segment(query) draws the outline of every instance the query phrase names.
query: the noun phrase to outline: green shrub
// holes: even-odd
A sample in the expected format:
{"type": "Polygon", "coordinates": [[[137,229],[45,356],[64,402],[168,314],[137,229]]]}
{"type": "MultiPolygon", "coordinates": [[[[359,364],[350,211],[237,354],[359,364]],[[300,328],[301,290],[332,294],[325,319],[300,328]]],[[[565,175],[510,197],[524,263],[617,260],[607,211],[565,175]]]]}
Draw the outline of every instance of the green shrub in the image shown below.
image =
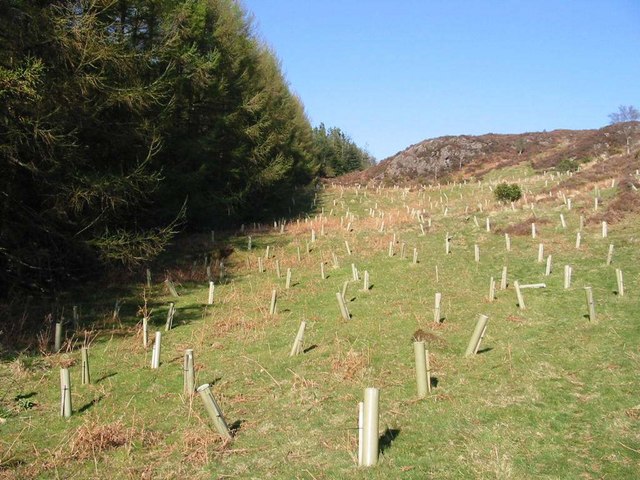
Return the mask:
{"type": "Polygon", "coordinates": [[[497,200],[507,202],[514,202],[520,199],[522,195],[521,188],[516,184],[512,184],[502,183],[495,188],[494,193],[497,200]]]}
{"type": "Polygon", "coordinates": [[[560,172],[574,172],[578,170],[579,166],[579,162],[575,160],[569,159],[564,159],[558,163],[556,167],[556,170],[560,172]]]}

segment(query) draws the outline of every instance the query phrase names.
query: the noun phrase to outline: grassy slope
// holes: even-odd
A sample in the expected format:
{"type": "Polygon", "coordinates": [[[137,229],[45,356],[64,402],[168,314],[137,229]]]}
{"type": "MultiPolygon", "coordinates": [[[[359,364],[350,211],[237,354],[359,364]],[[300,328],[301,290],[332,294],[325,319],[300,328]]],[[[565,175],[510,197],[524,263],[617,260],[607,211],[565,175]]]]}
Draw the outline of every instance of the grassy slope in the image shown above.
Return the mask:
{"type": "MultiPolygon", "coordinates": [[[[176,478],[179,474],[200,478],[636,478],[640,462],[638,379],[640,324],[637,319],[640,276],[639,225],[636,218],[609,227],[609,238],[600,238],[600,225],[585,225],[581,250],[573,248],[580,214],[590,214],[593,202],[590,192],[572,194],[574,208],[569,212],[559,198],[536,202],[538,238],[512,236],[512,252],[505,252],[503,236],[483,229],[488,215],[495,230],[531,218],[530,200],[559,181],[516,169],[498,172],[484,183],[413,192],[327,189],[320,198],[326,217],[324,236],[320,236],[320,219],[289,225],[284,235],[272,230],[251,232],[254,249],[247,253],[245,236],[236,238],[236,250],[227,263],[233,278],[217,286],[215,306],[204,307],[208,289],[202,284],[182,283],[175,329],[164,334],[161,369],[152,371],[132,314],[140,298],[129,299],[122,329],[100,330],[91,347],[92,386],[80,386],[79,351],[38,357],[24,355],[0,366],[0,411],[7,421],[0,426],[0,478],[176,478]],[[356,468],[356,405],[367,385],[381,388],[380,418],[383,452],[379,466],[365,471],[356,468]],[[210,382],[229,423],[238,427],[235,441],[225,446],[211,430],[199,398],[182,396],[182,355],[185,348],[195,348],[198,383],[210,382]],[[426,400],[417,400],[413,367],[412,333],[419,328],[434,336],[428,344],[437,386],[426,400]],[[489,181],[522,175],[530,192],[515,212],[493,202],[489,181]],[[72,368],[74,415],[69,421],[58,417],[58,365],[73,363],[72,368]],[[352,320],[342,321],[334,295],[351,276],[351,263],[371,274],[372,290],[362,293],[362,282],[351,282],[347,293],[352,320]],[[479,354],[469,360],[462,356],[479,312],[489,315],[489,326],[479,354]],[[511,282],[517,279],[522,283],[547,282],[547,289],[525,290],[526,310],[518,310],[511,282]],[[510,287],[488,303],[489,276],[499,279],[503,264],[508,266],[510,287]],[[308,322],[304,356],[287,357],[301,319],[308,322]],[[426,209],[434,224],[424,237],[404,206],[426,209]],[[598,321],[586,320],[585,284],[594,288],[598,321]],[[544,277],[545,264],[536,262],[539,241],[553,257],[552,276],[544,277]],[[273,270],[277,258],[283,272],[292,267],[294,285],[288,291],[273,270]],[[433,324],[434,292],[443,292],[443,324],[433,324]],[[626,296],[616,296],[615,267],[624,269],[626,296]],[[267,272],[257,273],[257,259],[269,244],[275,256],[265,261],[267,272]],[[278,314],[271,319],[268,310],[272,287],[279,289],[278,314]],[[563,265],[573,265],[573,286],[563,290],[563,265]],[[444,233],[453,233],[453,254],[444,257],[444,233]],[[347,210],[355,215],[349,234],[339,224],[347,210]],[[613,265],[604,265],[609,243],[616,245],[613,265]],[[388,256],[388,246],[394,232],[398,235],[393,258],[388,256]],[[305,254],[312,227],[319,239],[305,254]],[[319,262],[325,260],[328,279],[321,280],[319,262]],[[480,263],[474,263],[474,243],[480,244],[480,263]],[[331,252],[339,256],[339,268],[331,269],[331,252]],[[343,240],[349,240],[354,255],[347,257],[343,240]],[[419,252],[419,264],[410,261],[414,246],[419,252]],[[566,215],[567,230],[560,228],[559,213],[566,215]],[[400,258],[400,242],[405,242],[406,259],[400,258]],[[302,260],[297,260],[296,247],[301,246],[302,260]],[[377,203],[376,218],[368,216],[377,203]]],[[[159,283],[150,293],[154,324],[163,331],[168,300],[159,283]]]]}

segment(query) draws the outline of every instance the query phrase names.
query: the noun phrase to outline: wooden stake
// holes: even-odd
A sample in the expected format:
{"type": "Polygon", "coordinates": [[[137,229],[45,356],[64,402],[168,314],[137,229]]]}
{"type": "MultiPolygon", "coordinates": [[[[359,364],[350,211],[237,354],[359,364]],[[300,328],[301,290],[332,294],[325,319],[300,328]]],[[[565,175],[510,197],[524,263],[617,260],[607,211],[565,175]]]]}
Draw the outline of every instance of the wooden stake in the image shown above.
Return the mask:
{"type": "MultiPolygon", "coordinates": [[[[173,297],[179,297],[179,295],[176,289],[174,284],[171,280],[167,278],[165,282],[170,293],[173,297]]],[[[119,311],[119,307],[118,302],[116,302],[117,306],[117,310],[119,311]]],[[[116,315],[115,312],[114,315],[116,315]]]]}
{"type": "Polygon", "coordinates": [[[538,263],[542,263],[544,259],[544,245],[541,243],[540,242],[538,249],[538,260],[537,258],[538,263]]]}
{"type": "Polygon", "coordinates": [[[306,322],[302,321],[296,336],[289,356],[294,356],[298,355],[303,352],[303,339],[306,326],[306,322]]]}
{"type": "Polygon", "coordinates": [[[413,251],[413,258],[412,262],[413,264],[417,264],[418,257],[418,253],[417,248],[414,248],[413,251]]]}
{"type": "Polygon", "coordinates": [[[507,266],[503,266],[502,270],[501,281],[501,290],[505,290],[507,287],[507,266]]]}
{"type": "Polygon", "coordinates": [[[545,276],[550,276],[552,269],[552,255],[548,255],[546,263],[545,276]]]}
{"type": "Polygon", "coordinates": [[[60,322],[56,322],[55,326],[54,345],[54,352],[59,352],[61,348],[62,342],[62,323],[60,322]]]}
{"type": "Polygon", "coordinates": [[[602,238],[606,238],[608,236],[608,232],[607,223],[606,221],[602,221],[602,238]]]}
{"type": "Polygon", "coordinates": [[[531,235],[534,240],[536,237],[536,227],[535,223],[531,223],[531,235]]]}
{"type": "Polygon", "coordinates": [[[276,260],[275,263],[276,274],[277,278],[281,278],[281,273],[279,260],[276,260]]]}
{"type": "Polygon", "coordinates": [[[60,416],[67,418],[71,417],[72,412],[71,389],[69,369],[67,368],[60,368],[61,405],[60,403],[60,416]]]}
{"type": "Polygon", "coordinates": [[[221,410],[215,399],[211,390],[211,385],[205,384],[198,387],[197,391],[200,395],[203,401],[206,410],[213,423],[216,430],[222,437],[228,440],[233,438],[224,418],[221,410]]]}
{"type": "Polygon", "coordinates": [[[425,348],[425,341],[414,341],[413,345],[414,349],[415,362],[417,386],[418,398],[423,398],[428,394],[427,375],[425,348]]]}
{"type": "Polygon", "coordinates": [[[524,299],[523,298],[519,283],[518,281],[514,281],[514,286],[516,293],[518,305],[519,309],[525,309],[524,299]]]}
{"type": "Polygon", "coordinates": [[[364,292],[368,292],[370,289],[370,280],[368,271],[365,271],[364,273],[363,290],[364,292]]]}
{"type": "Polygon", "coordinates": [[[575,248],[578,249],[580,248],[581,242],[581,232],[577,232],[576,235],[576,239],[575,248]]]}
{"type": "Polygon", "coordinates": [[[479,348],[481,341],[484,336],[487,326],[488,320],[488,316],[481,314],[478,319],[477,323],[465,353],[466,357],[476,354],[479,348]]]}
{"type": "Polygon", "coordinates": [[[345,240],[345,246],[347,253],[347,255],[351,256],[352,253],[350,248],[349,245],[348,241],[345,240]]]}
{"type": "Polygon", "coordinates": [[[362,466],[363,451],[364,427],[364,402],[359,402],[358,405],[358,466],[362,466]]]}
{"type": "Polygon", "coordinates": [[[273,289],[272,292],[270,305],[269,314],[273,316],[274,314],[275,316],[276,310],[277,294],[276,289],[273,289]]]}
{"type": "Polygon", "coordinates": [[[506,251],[511,251],[511,244],[510,237],[508,233],[505,233],[505,243],[506,251]]]}
{"type": "Polygon", "coordinates": [[[427,389],[430,394],[431,392],[431,375],[430,360],[429,353],[428,349],[425,349],[425,361],[426,365],[427,381],[427,389]]]}
{"type": "Polygon", "coordinates": [[[195,388],[195,379],[194,360],[193,349],[187,349],[184,354],[183,367],[183,388],[184,394],[190,396],[194,394],[195,388]]]}
{"type": "Polygon", "coordinates": [[[595,321],[596,319],[595,305],[593,295],[592,287],[591,286],[588,286],[584,287],[585,290],[588,309],[589,320],[591,321],[595,321]]]}
{"type": "Polygon", "coordinates": [[[290,268],[287,268],[286,277],[285,289],[290,289],[291,285],[291,279],[292,273],[290,268]]]}
{"type": "Polygon", "coordinates": [[[321,279],[324,280],[326,278],[325,273],[324,266],[324,262],[320,262],[320,271],[321,279]]]}
{"type": "Polygon", "coordinates": [[[622,297],[624,294],[623,274],[621,269],[617,268],[616,271],[616,276],[618,292],[618,296],[622,297]]]}
{"type": "Polygon", "coordinates": [[[612,259],[614,250],[614,245],[610,243],[607,256],[606,264],[609,265],[612,263],[612,259]]]}
{"type": "Polygon", "coordinates": [[[341,313],[343,319],[347,321],[350,319],[350,315],[346,305],[346,303],[341,292],[336,292],[336,296],[339,306],[341,313]]]}
{"type": "Polygon", "coordinates": [[[546,284],[544,283],[536,283],[534,284],[519,284],[519,286],[520,290],[525,289],[533,289],[546,288],[546,284]]]}
{"type": "Polygon", "coordinates": [[[476,244],[474,244],[474,250],[475,262],[479,262],[480,260],[480,253],[479,246],[476,244]]]}
{"type": "Polygon", "coordinates": [[[368,467],[376,465],[378,460],[379,440],[379,410],[378,406],[379,402],[379,390],[376,388],[366,388],[364,394],[363,421],[363,443],[362,466],[368,467]]]}
{"type": "Polygon", "coordinates": [[[493,302],[495,299],[495,281],[493,276],[491,277],[490,278],[489,297],[489,302],[493,302]]]}
{"type": "Polygon", "coordinates": [[[208,305],[212,305],[214,300],[214,288],[215,290],[214,282],[210,280],[209,284],[208,301],[208,305]]]}
{"type": "Polygon", "coordinates": [[[148,327],[149,317],[144,315],[143,320],[143,346],[145,349],[148,348],[149,339],[148,338],[148,327]]]}
{"type": "Polygon", "coordinates": [[[571,285],[572,267],[569,265],[565,265],[564,270],[564,289],[569,289],[571,285]]]}
{"type": "Polygon", "coordinates": [[[436,323],[440,323],[442,317],[441,314],[441,298],[442,296],[440,292],[436,292],[438,293],[435,293],[434,308],[434,322],[436,323]]]}
{"type": "Polygon", "coordinates": [[[563,214],[561,212],[560,217],[561,225],[563,229],[566,229],[566,222],[563,214]]]}
{"type": "Polygon", "coordinates": [[[73,326],[75,330],[78,330],[80,321],[79,318],[78,306],[73,304],[72,311],[73,326]]]}
{"type": "Polygon", "coordinates": [[[88,347],[81,347],[81,385],[91,384],[90,377],[89,359],[88,352],[88,347]]]}
{"type": "MultiPolygon", "coordinates": [[[[113,306],[113,317],[112,317],[114,322],[120,320],[120,307],[122,306],[122,302],[120,300],[116,300],[115,304],[113,306]]],[[[178,296],[177,292],[175,296],[178,296]]],[[[173,290],[175,291],[175,287],[173,290]]]]}
{"type": "Polygon", "coordinates": [[[161,332],[156,330],[155,336],[155,340],[152,353],[151,366],[152,369],[158,369],[160,364],[161,344],[161,332]]]}
{"type": "Polygon", "coordinates": [[[165,331],[168,331],[172,329],[173,324],[173,320],[175,312],[175,303],[173,302],[169,302],[169,308],[167,314],[167,318],[165,326],[165,331]]]}

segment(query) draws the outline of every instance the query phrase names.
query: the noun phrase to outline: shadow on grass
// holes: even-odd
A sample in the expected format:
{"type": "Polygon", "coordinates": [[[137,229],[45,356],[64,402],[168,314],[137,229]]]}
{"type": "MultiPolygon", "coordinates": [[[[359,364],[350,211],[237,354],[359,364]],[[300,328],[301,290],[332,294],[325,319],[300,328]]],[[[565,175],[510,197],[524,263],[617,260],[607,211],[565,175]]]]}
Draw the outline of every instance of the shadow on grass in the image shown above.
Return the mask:
{"type": "Polygon", "coordinates": [[[93,399],[89,402],[78,409],[78,413],[82,413],[91,408],[98,403],[104,398],[104,395],[100,395],[99,397],[93,399]]]}
{"type": "Polygon", "coordinates": [[[97,384],[101,382],[118,374],[118,372],[111,372],[109,373],[104,375],[95,381],[94,383],[97,384]]]}
{"type": "Polygon", "coordinates": [[[209,385],[211,386],[215,385],[218,382],[223,378],[221,377],[215,377],[215,378],[208,382],[205,383],[209,385]]]}
{"type": "Polygon", "coordinates": [[[489,352],[494,349],[492,348],[494,347],[486,347],[482,349],[481,349],[476,352],[477,354],[481,354],[489,352]]]}
{"type": "Polygon", "coordinates": [[[308,347],[303,350],[303,353],[307,353],[319,347],[317,346],[319,345],[315,344],[308,347]]]}
{"type": "Polygon", "coordinates": [[[28,392],[30,393],[19,394],[14,397],[15,401],[17,401],[31,398],[37,394],[37,392],[28,392]]]}
{"type": "Polygon", "coordinates": [[[392,444],[399,435],[400,433],[400,429],[393,429],[387,428],[384,432],[379,439],[379,450],[382,455],[386,450],[390,448],[392,444]]]}
{"type": "MultiPolygon", "coordinates": [[[[261,208],[250,207],[244,215],[234,215],[232,221],[218,221],[217,225],[206,226],[216,230],[214,239],[212,230],[207,232],[186,230],[172,238],[171,247],[151,261],[131,270],[109,267],[96,274],[77,279],[63,291],[38,292],[35,301],[28,290],[15,295],[11,302],[0,301],[0,329],[5,333],[0,338],[0,361],[11,361],[23,354],[35,357],[39,356],[38,334],[48,336],[47,329],[52,330],[54,322],[71,317],[74,307],[78,307],[79,317],[76,333],[86,328],[102,336],[119,337],[128,336],[141,319],[137,311],[144,302],[142,295],[148,268],[151,273],[151,286],[146,291],[148,298],[168,297],[163,279],[171,278],[180,296],[187,296],[209,284],[209,275],[216,279],[216,285],[227,284],[236,279],[238,262],[232,255],[234,251],[246,250],[246,235],[253,235],[253,248],[281,247],[289,243],[290,237],[279,233],[272,225],[274,220],[290,220],[317,212],[318,208],[315,204],[315,183],[295,189],[276,201],[264,201],[261,208]],[[255,228],[240,233],[237,227],[242,221],[248,224],[253,221],[260,222],[255,228]],[[119,315],[113,315],[117,299],[120,303],[119,315]],[[6,321],[18,317],[18,322],[6,321]],[[206,266],[212,267],[208,273],[206,266]],[[295,204],[290,203],[295,198],[295,204]]],[[[201,312],[185,312],[176,320],[183,325],[201,318],[201,312]],[[186,318],[189,313],[194,318],[186,318]]],[[[153,322],[164,323],[155,314],[153,322]]]]}
{"type": "Polygon", "coordinates": [[[242,420],[240,419],[233,422],[230,426],[229,424],[229,429],[234,437],[241,428],[242,424],[246,423],[246,420],[242,420]]]}

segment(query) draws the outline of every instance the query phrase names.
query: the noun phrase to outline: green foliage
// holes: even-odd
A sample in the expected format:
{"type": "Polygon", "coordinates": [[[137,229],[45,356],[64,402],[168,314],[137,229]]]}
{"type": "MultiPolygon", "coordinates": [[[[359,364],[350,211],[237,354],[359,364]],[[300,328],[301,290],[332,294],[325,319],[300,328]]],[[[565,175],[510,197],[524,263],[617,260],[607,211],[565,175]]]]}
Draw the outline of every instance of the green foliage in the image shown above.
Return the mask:
{"type": "Polygon", "coordinates": [[[513,184],[501,183],[494,190],[494,194],[495,198],[499,201],[508,202],[514,202],[520,199],[522,195],[521,188],[517,184],[513,184]]]}
{"type": "Polygon", "coordinates": [[[367,151],[360,148],[343,132],[338,127],[333,127],[328,130],[322,122],[319,126],[313,129],[313,138],[315,153],[320,169],[320,174],[325,177],[331,177],[338,176],[353,171],[362,170],[374,164],[375,160],[367,151]]]}
{"type": "Polygon", "coordinates": [[[556,167],[556,170],[560,172],[574,172],[578,170],[579,168],[579,162],[573,159],[562,159],[564,160],[560,161],[556,167]]]}
{"type": "Polygon", "coordinates": [[[273,53],[253,35],[251,25],[239,4],[232,0],[122,0],[96,0],[89,2],[11,2],[0,4],[0,27],[5,31],[20,31],[20,35],[0,35],[0,191],[0,291],[8,293],[8,286],[20,283],[30,288],[49,289],[72,272],[79,278],[105,264],[135,265],[153,259],[176,234],[178,226],[202,229],[261,217],[287,214],[295,197],[317,176],[318,167],[313,154],[312,130],[299,99],[291,93],[273,53]]]}

